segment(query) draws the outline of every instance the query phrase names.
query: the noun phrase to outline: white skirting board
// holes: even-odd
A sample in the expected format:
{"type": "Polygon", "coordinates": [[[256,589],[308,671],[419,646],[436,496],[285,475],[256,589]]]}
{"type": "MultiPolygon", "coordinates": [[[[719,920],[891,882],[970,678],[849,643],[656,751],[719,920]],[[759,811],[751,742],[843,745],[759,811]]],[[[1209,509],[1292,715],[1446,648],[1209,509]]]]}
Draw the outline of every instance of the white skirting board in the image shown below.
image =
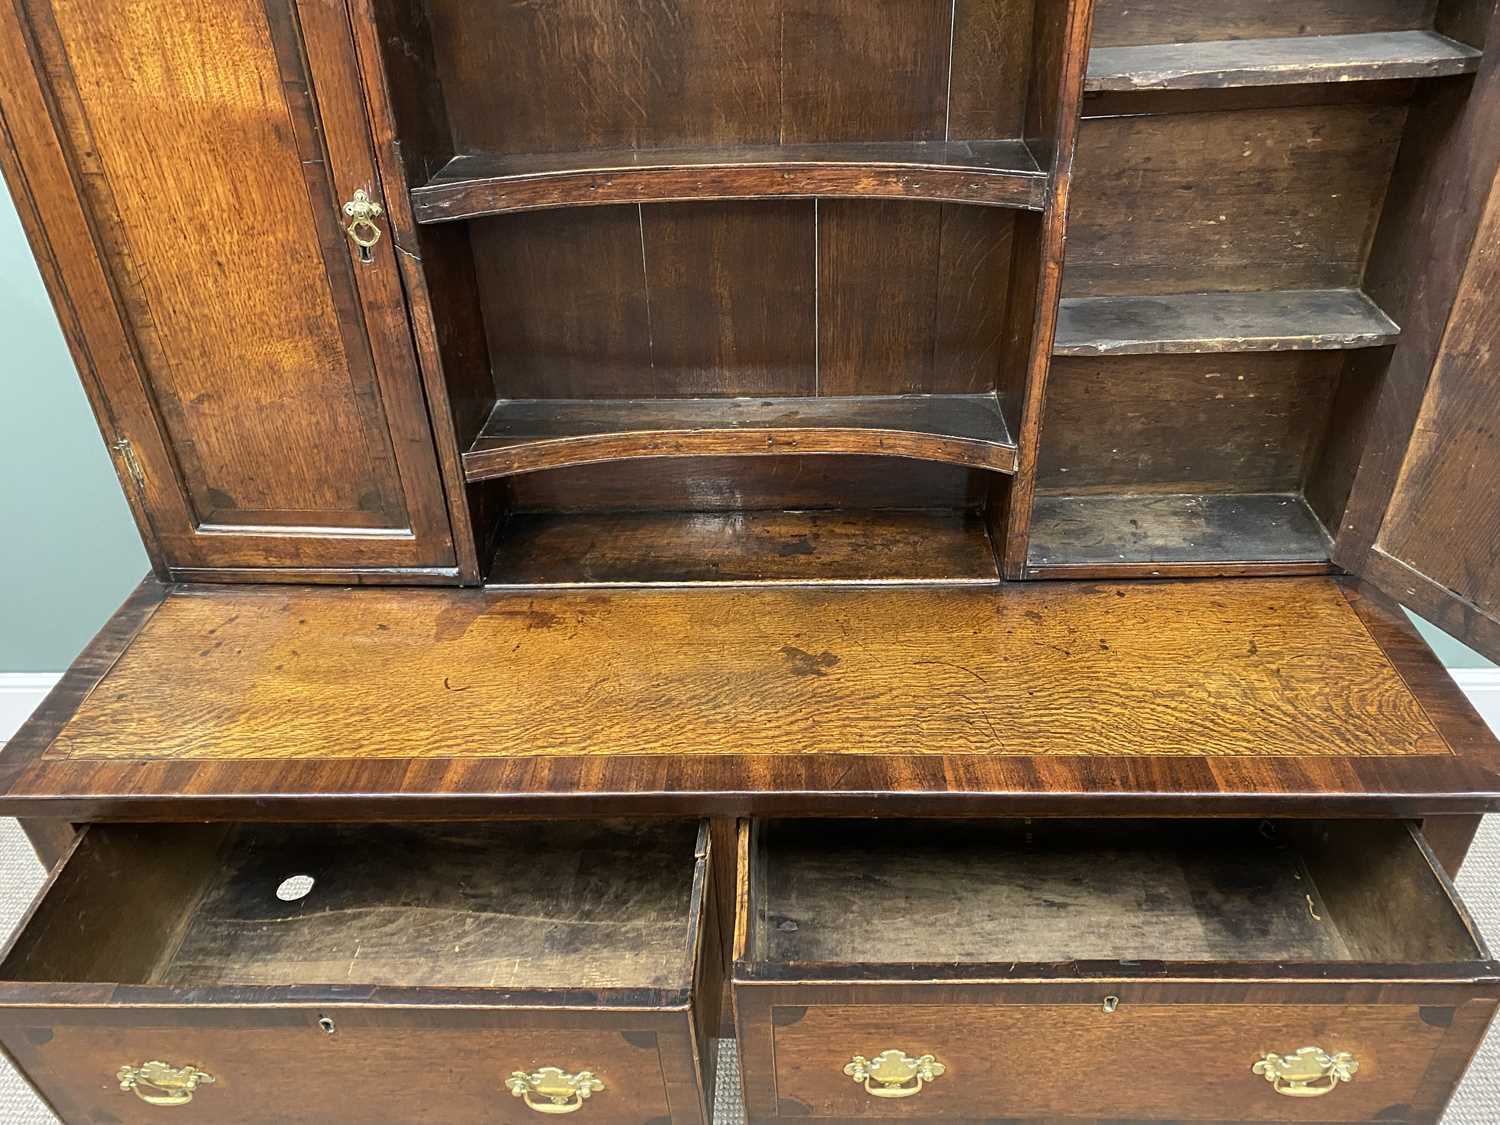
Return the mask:
{"type": "Polygon", "coordinates": [[[60,673],[0,673],[0,742],[7,740],[41,702],[60,677],[60,673]]]}
{"type": "MultiPolygon", "coordinates": [[[[58,673],[0,673],[0,743],[8,738],[40,703],[59,678],[58,673]]],[[[1450,669],[1450,674],[1493,729],[1500,734],[1500,668],[1488,669],[1450,669]]]]}

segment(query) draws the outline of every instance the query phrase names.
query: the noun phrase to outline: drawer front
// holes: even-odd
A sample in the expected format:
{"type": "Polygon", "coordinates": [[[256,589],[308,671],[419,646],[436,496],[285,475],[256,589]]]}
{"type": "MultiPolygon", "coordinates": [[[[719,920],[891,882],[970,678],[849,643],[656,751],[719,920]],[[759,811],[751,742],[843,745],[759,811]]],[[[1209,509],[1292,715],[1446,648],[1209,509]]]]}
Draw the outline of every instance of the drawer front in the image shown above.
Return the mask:
{"type": "Polygon", "coordinates": [[[148,1017],[127,1026],[120,1012],[102,1013],[106,1022],[0,1028],[4,1046],[67,1123],[191,1121],[222,1123],[279,1123],[537,1122],[553,1115],[529,1107],[527,1101],[564,1110],[578,1123],[701,1122],[701,1113],[687,1017],[680,1015],[680,1031],[664,1031],[648,1017],[640,1030],[458,1026],[442,1026],[445,1015],[414,1016],[397,1026],[375,1025],[367,1014],[346,1015],[330,1010],[268,1026],[252,1022],[230,1027],[234,1013],[192,1013],[173,1023],[148,1017]],[[531,1075],[549,1066],[571,1076],[587,1070],[597,1079],[587,1094],[550,1102],[545,1091],[512,1092],[507,1083],[516,1072],[531,1075]],[[121,1089],[121,1068],[137,1069],[135,1089],[121,1089]],[[208,1076],[189,1092],[173,1085],[191,1079],[192,1070],[208,1076]],[[178,1073],[166,1076],[143,1069],[150,1062],[164,1063],[178,1073]],[[332,1033],[318,1019],[331,1019],[332,1033]]]}
{"type": "MultiPolygon", "coordinates": [[[[1161,1120],[1333,1122],[1422,1119],[1412,1108],[1428,1097],[1429,1070],[1448,1053],[1444,1045],[1459,1013],[1481,1033],[1489,1011],[1390,1004],[1122,1004],[1108,1013],[1101,1004],[1003,1004],[963,1006],[877,1005],[771,1006],[769,1073],[759,1073],[762,1053],[750,1050],[744,1062],[748,1099],[783,1116],[830,1118],[1029,1118],[1054,1117],[1161,1120]],[[1298,1075],[1257,1074],[1253,1067],[1269,1053],[1292,1056],[1304,1047],[1318,1047],[1332,1055],[1347,1052],[1357,1066],[1349,1082],[1333,1077],[1296,1085],[1298,1075]],[[885,1051],[898,1051],[911,1059],[933,1056],[928,1072],[890,1087],[868,1074],[885,1051]],[[857,1054],[871,1062],[863,1071],[849,1065],[857,1054]]],[[[901,1064],[893,1060],[882,1074],[891,1081],[902,1077],[901,1064]]],[[[1451,1078],[1456,1084],[1468,1055],[1461,1053],[1451,1078]]]]}

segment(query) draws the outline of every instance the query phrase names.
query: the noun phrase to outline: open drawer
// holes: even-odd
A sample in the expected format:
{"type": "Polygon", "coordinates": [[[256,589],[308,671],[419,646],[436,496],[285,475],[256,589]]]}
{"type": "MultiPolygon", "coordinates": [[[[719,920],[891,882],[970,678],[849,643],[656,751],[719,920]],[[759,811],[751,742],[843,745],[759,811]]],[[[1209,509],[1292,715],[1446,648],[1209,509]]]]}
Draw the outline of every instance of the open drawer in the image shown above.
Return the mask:
{"type": "Polygon", "coordinates": [[[155,1122],[166,1116],[187,1122],[521,1122],[574,1112],[580,1122],[706,1122],[721,963],[706,832],[697,822],[391,825],[91,826],[54,872],[0,964],[0,1041],[65,1122],[155,1122]]]}
{"type": "Polygon", "coordinates": [[[1419,832],[1402,822],[1092,821],[1013,820],[981,822],[742,822],[738,861],[738,913],[733,984],[747,1106],[750,1118],[1085,1119],[1332,1122],[1436,1120],[1496,1009],[1498,969],[1419,832]]]}

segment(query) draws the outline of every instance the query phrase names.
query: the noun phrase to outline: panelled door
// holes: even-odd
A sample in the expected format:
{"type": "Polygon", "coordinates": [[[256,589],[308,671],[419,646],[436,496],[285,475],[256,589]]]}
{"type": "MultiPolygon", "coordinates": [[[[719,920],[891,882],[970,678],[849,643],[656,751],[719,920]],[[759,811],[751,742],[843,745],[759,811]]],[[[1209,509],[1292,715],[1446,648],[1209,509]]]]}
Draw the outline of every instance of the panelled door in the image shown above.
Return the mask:
{"type": "Polygon", "coordinates": [[[1500,660],[1500,189],[1492,193],[1468,262],[1390,499],[1361,572],[1385,592],[1495,660],[1500,660]]]}
{"type": "Polygon", "coordinates": [[[0,0],[0,93],[7,177],[123,482],[159,570],[182,578],[250,568],[298,574],[398,568],[444,576],[454,565],[454,550],[393,247],[381,215],[370,211],[352,239],[345,203],[382,202],[345,4],[334,0],[0,0]]]}

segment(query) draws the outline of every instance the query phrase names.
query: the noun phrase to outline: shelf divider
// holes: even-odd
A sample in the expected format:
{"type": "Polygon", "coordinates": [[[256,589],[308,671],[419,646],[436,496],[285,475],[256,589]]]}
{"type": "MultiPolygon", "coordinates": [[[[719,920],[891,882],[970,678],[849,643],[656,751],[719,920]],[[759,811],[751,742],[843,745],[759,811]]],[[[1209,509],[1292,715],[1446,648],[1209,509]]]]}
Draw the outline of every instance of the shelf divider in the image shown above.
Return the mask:
{"type": "Polygon", "coordinates": [[[1015,139],[980,141],[843,143],[596,151],[524,155],[478,153],[457,156],[411,194],[416,221],[430,223],[568,206],[790,197],[887,198],[953,202],[1041,210],[1049,182],[1025,142],[1015,139]]]}
{"type": "Polygon", "coordinates": [[[1090,56],[1085,88],[1087,92],[1208,89],[1444,77],[1476,72],[1482,52],[1431,30],[1253,39],[1095,48],[1090,56]]]}
{"type": "Polygon", "coordinates": [[[1065,298],[1061,303],[1054,355],[1079,357],[1145,354],[1191,354],[1355,349],[1390,345],[1401,330],[1366,294],[1352,288],[1234,293],[1187,293],[1152,296],[1122,296],[1065,298]]]}
{"type": "Polygon", "coordinates": [[[995,395],[914,395],[866,397],[811,397],[597,400],[501,400],[463,457],[466,479],[473,481],[581,464],[657,457],[815,454],[847,454],[904,457],[965,465],[1005,473],[1015,472],[1017,452],[995,395]]]}

